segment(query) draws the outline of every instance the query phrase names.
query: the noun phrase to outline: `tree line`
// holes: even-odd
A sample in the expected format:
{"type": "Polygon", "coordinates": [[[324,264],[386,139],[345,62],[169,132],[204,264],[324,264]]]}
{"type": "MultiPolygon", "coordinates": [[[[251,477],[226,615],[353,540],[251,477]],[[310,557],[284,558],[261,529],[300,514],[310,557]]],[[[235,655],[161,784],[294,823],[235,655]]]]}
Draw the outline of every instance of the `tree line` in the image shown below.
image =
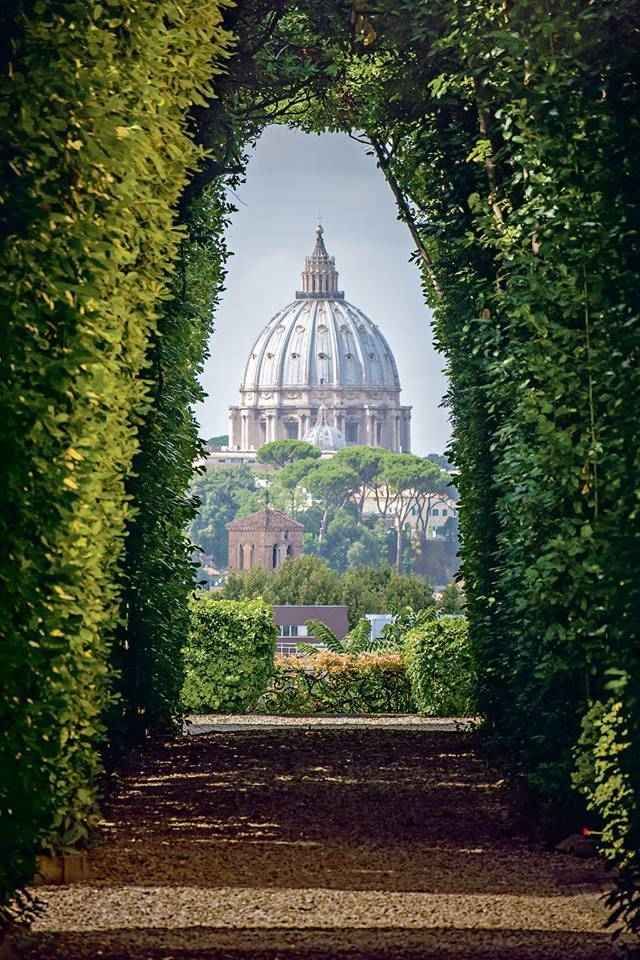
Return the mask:
{"type": "MultiPolygon", "coordinates": [[[[262,477],[268,483],[269,503],[305,523],[305,552],[317,554],[341,571],[350,565],[385,564],[392,558],[398,571],[410,561],[406,531],[409,514],[413,511],[413,524],[418,540],[426,539],[434,504],[450,502],[457,495],[451,473],[440,466],[445,459],[435,454],[425,458],[407,454],[394,454],[379,448],[356,446],[342,448],[330,458],[321,460],[319,448],[303,441],[279,440],[265,444],[257,452],[258,461],[277,470],[262,477]],[[391,543],[389,536],[390,522],[396,533],[391,543]],[[368,496],[372,509],[365,513],[365,500],[368,496]]],[[[193,539],[217,565],[226,566],[226,523],[264,506],[264,493],[256,486],[255,475],[245,466],[210,470],[195,481],[193,491],[202,503],[190,529],[193,539]]],[[[447,529],[455,540],[456,520],[452,517],[447,529]]]]}

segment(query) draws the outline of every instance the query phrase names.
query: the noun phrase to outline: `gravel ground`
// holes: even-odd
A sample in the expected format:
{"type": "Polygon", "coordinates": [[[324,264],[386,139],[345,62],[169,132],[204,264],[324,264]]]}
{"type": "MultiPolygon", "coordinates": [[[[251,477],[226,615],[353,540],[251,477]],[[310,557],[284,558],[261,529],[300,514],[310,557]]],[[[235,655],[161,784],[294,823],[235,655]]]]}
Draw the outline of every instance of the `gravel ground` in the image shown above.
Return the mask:
{"type": "Polygon", "coordinates": [[[235,731],[257,728],[264,730],[332,728],[331,729],[350,729],[354,727],[370,727],[400,730],[439,730],[452,732],[471,729],[474,722],[472,718],[429,718],[413,714],[405,715],[398,714],[390,715],[280,715],[258,714],[236,715],[208,714],[210,715],[193,715],[187,718],[183,726],[183,732],[188,735],[210,732],[235,731]]]}
{"type": "Polygon", "coordinates": [[[29,932],[14,940],[13,955],[28,960],[215,960],[326,960],[330,958],[468,960],[611,960],[624,955],[602,928],[606,915],[600,900],[605,878],[599,863],[550,851],[521,834],[504,785],[474,752],[472,733],[421,723],[412,727],[367,721],[347,729],[333,723],[288,722],[280,727],[256,721],[237,731],[237,717],[226,723],[219,718],[200,718],[223,729],[146,745],[122,770],[91,851],[91,878],[83,884],[37,888],[43,910],[29,932]]]}

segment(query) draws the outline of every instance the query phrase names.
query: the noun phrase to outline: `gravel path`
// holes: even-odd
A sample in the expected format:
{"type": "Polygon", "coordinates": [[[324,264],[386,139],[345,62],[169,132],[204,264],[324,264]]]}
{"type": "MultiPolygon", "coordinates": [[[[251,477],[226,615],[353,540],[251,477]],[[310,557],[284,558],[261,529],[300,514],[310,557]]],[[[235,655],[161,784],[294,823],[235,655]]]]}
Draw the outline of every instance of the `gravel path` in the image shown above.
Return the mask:
{"type": "Polygon", "coordinates": [[[258,714],[236,715],[208,714],[210,715],[193,715],[187,718],[183,726],[183,732],[188,735],[211,732],[240,731],[248,729],[274,730],[291,729],[300,729],[313,730],[327,728],[342,730],[354,728],[383,728],[399,730],[445,731],[452,732],[471,729],[474,722],[472,718],[434,718],[419,716],[414,714],[370,715],[282,715],[258,714]]]}
{"type": "Polygon", "coordinates": [[[329,960],[335,958],[402,960],[611,960],[622,955],[603,929],[605,914],[600,901],[603,877],[599,863],[549,851],[520,834],[502,782],[474,753],[472,733],[422,726],[311,724],[251,725],[149,744],[129,762],[105,808],[105,817],[91,852],[91,879],[83,884],[37,888],[44,909],[29,932],[15,941],[14,955],[25,960],[223,960],[329,960]]]}

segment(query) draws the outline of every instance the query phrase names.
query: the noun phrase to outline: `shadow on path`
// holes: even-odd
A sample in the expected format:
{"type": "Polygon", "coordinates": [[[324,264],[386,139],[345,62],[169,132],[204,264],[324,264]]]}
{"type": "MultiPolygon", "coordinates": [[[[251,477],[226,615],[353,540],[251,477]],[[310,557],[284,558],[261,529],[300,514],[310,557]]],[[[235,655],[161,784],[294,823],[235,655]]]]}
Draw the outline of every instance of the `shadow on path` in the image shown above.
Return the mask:
{"type": "Polygon", "coordinates": [[[44,909],[29,935],[23,935],[16,947],[19,957],[77,960],[235,958],[394,958],[452,958],[603,960],[620,956],[602,927],[606,915],[599,900],[603,876],[599,864],[551,852],[519,835],[503,784],[475,753],[471,733],[369,728],[219,732],[149,744],[128,764],[104,811],[105,818],[91,852],[91,880],[81,885],[38,888],[44,909]]]}

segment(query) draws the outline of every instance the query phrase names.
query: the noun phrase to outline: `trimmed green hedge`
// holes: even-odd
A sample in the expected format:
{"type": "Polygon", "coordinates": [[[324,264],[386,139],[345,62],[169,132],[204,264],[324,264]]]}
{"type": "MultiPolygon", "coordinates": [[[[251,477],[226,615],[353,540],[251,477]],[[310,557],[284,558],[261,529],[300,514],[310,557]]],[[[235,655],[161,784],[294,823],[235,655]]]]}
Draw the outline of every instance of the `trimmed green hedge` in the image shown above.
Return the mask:
{"type": "Polygon", "coordinates": [[[137,508],[125,486],[149,397],[149,343],[157,328],[184,232],[176,225],[179,200],[202,154],[187,132],[186,111],[212,95],[210,80],[229,40],[220,27],[220,0],[111,0],[105,4],[66,0],[15,0],[0,11],[4,69],[0,81],[0,299],[3,315],[0,380],[2,496],[0,500],[0,628],[2,632],[2,689],[0,701],[0,909],[33,873],[37,851],[43,844],[68,846],[85,837],[96,815],[96,781],[104,738],[103,712],[113,700],[109,650],[119,615],[123,575],[120,565],[127,523],[137,508]]]}
{"type": "Polygon", "coordinates": [[[207,352],[207,340],[211,333],[213,313],[224,272],[225,250],[222,239],[228,208],[221,188],[209,189],[189,207],[181,254],[171,285],[172,299],[165,303],[157,333],[150,342],[148,354],[154,377],[149,408],[139,434],[139,447],[126,488],[138,509],[129,520],[125,545],[124,568],[127,574],[121,606],[122,620],[113,646],[111,661],[117,672],[116,687],[119,698],[109,715],[110,753],[115,757],[150,733],[169,729],[179,715],[183,675],[181,651],[189,626],[188,600],[193,590],[194,568],[191,539],[186,528],[195,515],[198,501],[191,493],[194,460],[201,451],[193,407],[205,395],[198,380],[207,352]]]}
{"type": "Polygon", "coordinates": [[[327,652],[320,652],[312,657],[276,658],[276,668],[268,689],[258,705],[268,713],[339,713],[351,714],[372,713],[400,713],[415,712],[404,657],[397,653],[383,653],[338,654],[327,652]]]}
{"type": "Polygon", "coordinates": [[[232,601],[215,599],[207,594],[197,592],[190,601],[191,624],[188,641],[184,649],[185,679],[182,692],[182,702],[185,709],[190,711],[241,712],[252,709],[265,691],[274,668],[275,645],[278,634],[271,607],[261,600],[232,601]]]}
{"type": "Polygon", "coordinates": [[[405,648],[408,674],[410,678],[414,698],[420,713],[432,716],[457,716],[461,717],[473,715],[477,709],[475,697],[476,675],[469,639],[468,623],[465,617],[444,616],[423,623],[405,635],[405,648]]]}

